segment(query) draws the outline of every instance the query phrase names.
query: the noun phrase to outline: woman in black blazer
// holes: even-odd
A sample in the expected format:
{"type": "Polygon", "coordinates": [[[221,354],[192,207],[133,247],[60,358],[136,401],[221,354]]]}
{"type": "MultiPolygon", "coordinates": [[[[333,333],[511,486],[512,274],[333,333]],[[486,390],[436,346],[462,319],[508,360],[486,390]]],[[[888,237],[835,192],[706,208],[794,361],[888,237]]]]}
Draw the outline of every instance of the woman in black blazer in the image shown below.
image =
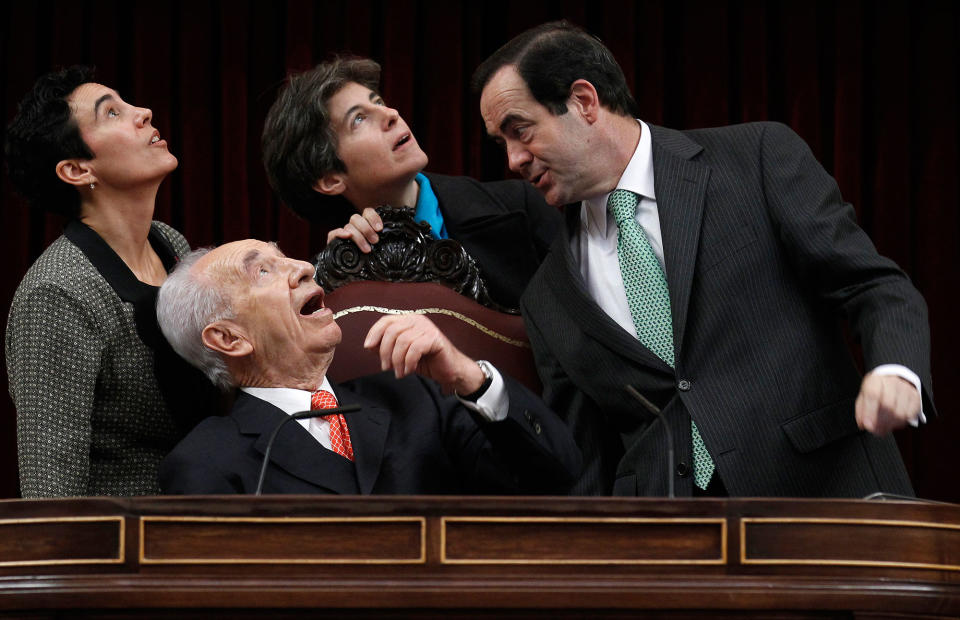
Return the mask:
{"type": "Polygon", "coordinates": [[[373,208],[382,205],[412,208],[415,220],[429,223],[433,237],[457,239],[477,262],[492,299],[504,307],[517,308],[520,295],[541,262],[561,224],[561,216],[527,183],[517,180],[481,183],[469,178],[421,173],[429,161],[399,113],[386,105],[379,93],[380,66],[371,59],[337,58],[300,74],[291,76],[268,113],[263,134],[264,162],[271,184],[285,203],[300,215],[330,231],[327,239],[351,238],[367,253],[383,224],[373,208]]]}

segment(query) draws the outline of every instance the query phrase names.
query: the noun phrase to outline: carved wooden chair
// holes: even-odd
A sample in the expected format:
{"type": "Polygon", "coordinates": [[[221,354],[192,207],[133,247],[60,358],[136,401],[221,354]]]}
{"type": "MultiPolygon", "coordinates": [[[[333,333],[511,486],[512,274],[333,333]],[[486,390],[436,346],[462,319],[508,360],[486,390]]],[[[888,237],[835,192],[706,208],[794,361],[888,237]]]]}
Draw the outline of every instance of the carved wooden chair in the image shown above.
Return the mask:
{"type": "Polygon", "coordinates": [[[328,375],[337,382],[380,371],[379,356],[361,347],[369,327],[384,314],[419,313],[427,315],[457,347],[474,359],[485,359],[539,394],[541,387],[521,317],[514,311],[501,307],[490,299],[475,262],[456,240],[432,240],[427,225],[415,222],[407,210],[381,206],[378,210],[385,225],[378,241],[370,254],[363,254],[351,240],[334,240],[315,259],[317,281],[327,292],[325,304],[332,309],[344,334],[328,375]]]}

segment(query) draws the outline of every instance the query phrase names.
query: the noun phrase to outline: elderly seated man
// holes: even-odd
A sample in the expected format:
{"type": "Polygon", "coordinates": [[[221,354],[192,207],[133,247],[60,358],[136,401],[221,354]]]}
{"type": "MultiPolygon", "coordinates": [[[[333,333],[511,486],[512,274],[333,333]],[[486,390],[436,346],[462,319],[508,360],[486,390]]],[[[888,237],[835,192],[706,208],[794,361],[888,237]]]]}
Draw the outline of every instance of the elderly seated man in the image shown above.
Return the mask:
{"type": "Polygon", "coordinates": [[[462,353],[422,314],[382,317],[367,334],[365,347],[379,353],[382,368],[387,372],[333,385],[325,376],[342,336],[308,263],[288,258],[273,244],[248,239],[187,255],[168,278],[159,292],[157,306],[159,325],[175,350],[223,389],[240,387],[230,416],[206,418],[161,462],[159,482],[164,493],[251,493],[255,489],[269,434],[288,413],[356,404],[360,411],[288,423],[276,439],[264,488],[265,493],[397,493],[422,494],[491,493],[564,493],[579,473],[580,455],[565,425],[535,396],[484,361],[475,362],[462,353]]]}

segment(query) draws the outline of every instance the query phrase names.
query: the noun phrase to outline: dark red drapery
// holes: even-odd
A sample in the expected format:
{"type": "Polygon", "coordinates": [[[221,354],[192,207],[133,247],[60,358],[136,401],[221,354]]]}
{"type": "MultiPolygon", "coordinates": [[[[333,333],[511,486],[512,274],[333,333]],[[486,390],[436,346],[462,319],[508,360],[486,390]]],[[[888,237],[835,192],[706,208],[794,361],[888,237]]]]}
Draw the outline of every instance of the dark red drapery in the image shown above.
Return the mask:
{"type": "MultiPolygon", "coordinates": [[[[430,170],[493,179],[506,174],[502,153],[483,138],[476,97],[469,92],[468,79],[479,62],[515,33],[540,22],[566,17],[602,37],[620,61],[647,121],[680,129],[770,119],[788,123],[802,136],[837,179],[845,198],[856,206],[862,224],[879,248],[907,271],[928,300],[932,327],[934,388],[941,416],[928,427],[897,436],[919,495],[960,502],[960,488],[945,461],[960,437],[960,423],[953,415],[960,398],[960,372],[949,351],[960,348],[960,337],[947,325],[960,282],[958,190],[958,104],[960,4],[947,1],[866,1],[652,0],[648,2],[561,0],[494,1],[461,3],[405,0],[250,2],[84,2],[17,2],[0,9],[0,97],[5,125],[36,76],[54,67],[79,63],[96,64],[100,81],[117,88],[128,101],[153,108],[154,122],[180,160],[180,168],[162,185],[156,217],[177,227],[195,246],[248,237],[275,240],[291,256],[307,257],[318,249],[325,231],[311,230],[274,199],[260,164],[259,136],[265,114],[286,72],[308,68],[336,51],[371,56],[384,66],[383,95],[405,116],[431,159],[430,170]]],[[[30,212],[0,176],[0,222],[8,264],[0,278],[0,311],[5,316],[14,290],[29,265],[62,228],[60,219],[30,212]]],[[[16,496],[15,415],[9,397],[0,403],[0,497],[16,496]]]]}

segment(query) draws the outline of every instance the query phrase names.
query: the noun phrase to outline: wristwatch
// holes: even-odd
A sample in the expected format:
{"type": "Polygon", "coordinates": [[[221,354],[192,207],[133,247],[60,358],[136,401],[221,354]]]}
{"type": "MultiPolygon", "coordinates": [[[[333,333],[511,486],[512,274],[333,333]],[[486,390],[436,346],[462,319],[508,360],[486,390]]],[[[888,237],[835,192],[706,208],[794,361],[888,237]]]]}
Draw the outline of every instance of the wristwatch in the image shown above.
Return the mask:
{"type": "Polygon", "coordinates": [[[493,374],[492,365],[485,360],[477,360],[476,362],[483,374],[484,374],[485,380],[477,390],[469,394],[463,395],[456,394],[461,399],[472,402],[477,402],[483,395],[491,385],[493,380],[493,374]]]}

